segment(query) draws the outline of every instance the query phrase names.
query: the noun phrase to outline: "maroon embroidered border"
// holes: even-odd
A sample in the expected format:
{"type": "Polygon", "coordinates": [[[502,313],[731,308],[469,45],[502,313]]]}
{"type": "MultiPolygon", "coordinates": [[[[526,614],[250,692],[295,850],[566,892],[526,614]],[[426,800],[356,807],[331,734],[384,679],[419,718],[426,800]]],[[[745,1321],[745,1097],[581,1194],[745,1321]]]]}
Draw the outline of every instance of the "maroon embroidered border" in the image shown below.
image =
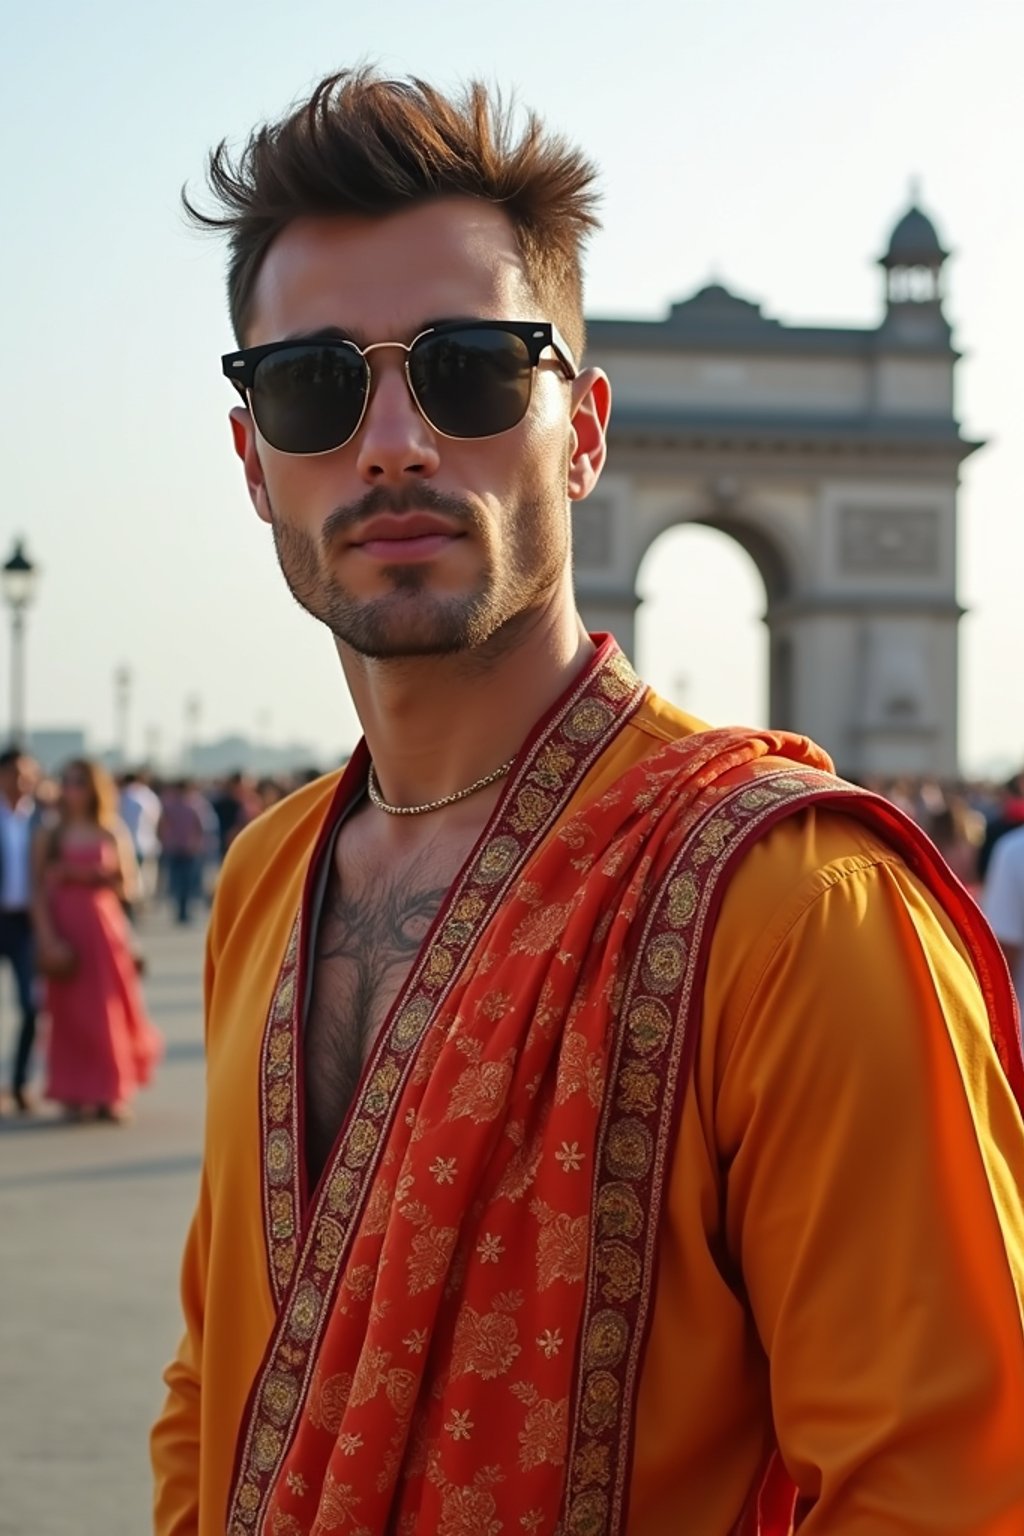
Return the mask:
{"type": "Polygon", "coordinates": [[[301,905],[291,930],[268,1015],[261,1054],[260,1085],[261,1144],[263,1151],[262,1196],[265,1238],[272,1295],[278,1309],[293,1273],[296,1260],[300,1215],[302,1207],[301,1154],[291,1129],[299,1120],[298,1077],[294,1070],[292,1039],[296,1010],[302,1006],[299,997],[299,963],[303,934],[303,911],[301,905]]]}

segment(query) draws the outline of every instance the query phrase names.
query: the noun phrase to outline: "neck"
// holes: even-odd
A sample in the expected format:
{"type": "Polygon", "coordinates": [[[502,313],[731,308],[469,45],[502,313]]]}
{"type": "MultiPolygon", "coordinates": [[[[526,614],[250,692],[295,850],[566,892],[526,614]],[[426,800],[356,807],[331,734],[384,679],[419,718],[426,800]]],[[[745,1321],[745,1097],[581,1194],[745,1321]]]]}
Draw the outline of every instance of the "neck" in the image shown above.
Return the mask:
{"type": "MultiPolygon", "coordinates": [[[[556,701],[593,654],[593,646],[569,601],[525,616],[478,650],[448,657],[422,657],[382,661],[364,658],[339,645],[344,671],[372,758],[382,797],[396,805],[419,805],[459,791],[515,755],[538,718],[556,701]]],[[[493,804],[501,785],[483,793],[480,803],[493,804]]]]}

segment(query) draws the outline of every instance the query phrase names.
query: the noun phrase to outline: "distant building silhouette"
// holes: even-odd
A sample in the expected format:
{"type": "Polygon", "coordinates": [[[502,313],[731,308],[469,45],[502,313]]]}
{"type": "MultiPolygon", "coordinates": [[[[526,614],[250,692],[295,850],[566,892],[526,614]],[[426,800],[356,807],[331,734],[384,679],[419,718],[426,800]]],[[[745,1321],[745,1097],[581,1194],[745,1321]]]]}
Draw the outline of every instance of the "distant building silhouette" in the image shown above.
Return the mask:
{"type": "Polygon", "coordinates": [[[28,732],[24,743],[29,754],[37,760],[46,773],[53,774],[71,759],[87,756],[87,735],[83,728],[69,726],[65,727],[42,728],[28,732]]]}
{"type": "MultiPolygon", "coordinates": [[[[189,772],[199,778],[216,778],[236,770],[254,774],[289,773],[322,761],[324,756],[308,744],[294,742],[278,745],[253,741],[243,735],[233,734],[209,742],[197,743],[189,751],[187,766],[189,772]]],[[[339,751],[334,762],[324,762],[325,770],[339,763],[345,754],[339,751]]]]}

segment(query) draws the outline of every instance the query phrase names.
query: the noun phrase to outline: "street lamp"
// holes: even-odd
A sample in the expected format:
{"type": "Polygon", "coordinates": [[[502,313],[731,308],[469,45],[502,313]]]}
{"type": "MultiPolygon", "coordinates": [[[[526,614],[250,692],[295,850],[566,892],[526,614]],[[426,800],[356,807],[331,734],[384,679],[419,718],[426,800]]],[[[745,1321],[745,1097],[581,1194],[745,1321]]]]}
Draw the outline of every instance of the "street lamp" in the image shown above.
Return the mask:
{"type": "Polygon", "coordinates": [[[185,746],[183,756],[183,762],[186,774],[195,772],[200,719],[202,711],[202,701],[198,694],[191,694],[185,700],[184,708],[185,722],[185,746]]]}
{"type": "Polygon", "coordinates": [[[118,765],[123,769],[127,766],[129,751],[129,717],[131,690],[133,678],[130,668],[125,664],[115,668],[114,677],[115,705],[115,734],[116,738],[115,749],[118,765]]]}
{"type": "Polygon", "coordinates": [[[10,732],[12,742],[20,743],[25,729],[25,613],[34,598],[38,569],[25,555],[23,539],[16,539],[11,557],[0,570],[3,597],[11,613],[11,676],[10,699],[10,732]]]}

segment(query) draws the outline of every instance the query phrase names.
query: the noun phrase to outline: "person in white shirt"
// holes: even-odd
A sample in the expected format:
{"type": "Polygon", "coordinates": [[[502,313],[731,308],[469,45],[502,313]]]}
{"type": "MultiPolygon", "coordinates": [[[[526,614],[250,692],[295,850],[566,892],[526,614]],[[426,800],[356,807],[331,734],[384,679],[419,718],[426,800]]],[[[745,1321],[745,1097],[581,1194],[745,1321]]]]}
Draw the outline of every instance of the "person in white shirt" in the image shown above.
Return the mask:
{"type": "Polygon", "coordinates": [[[994,846],[988,866],[983,894],[983,908],[1006,956],[1013,978],[1018,1000],[1024,1009],[1024,825],[1002,835],[994,846]]]}
{"type": "Polygon", "coordinates": [[[119,814],[130,834],[134,846],[139,873],[139,905],[152,899],[156,891],[160,849],[158,830],[162,811],[161,801],[149,784],[144,772],[140,770],[126,773],[120,783],[119,814]]]}
{"type": "Polygon", "coordinates": [[[32,794],[39,773],[35,762],[15,746],[0,753],[0,959],[6,960],[14,972],[20,1019],[11,1080],[12,1096],[19,1111],[26,1113],[33,1107],[28,1085],[36,1028],[35,977],[31,920],[30,857],[32,835],[36,824],[36,809],[32,794]]]}

